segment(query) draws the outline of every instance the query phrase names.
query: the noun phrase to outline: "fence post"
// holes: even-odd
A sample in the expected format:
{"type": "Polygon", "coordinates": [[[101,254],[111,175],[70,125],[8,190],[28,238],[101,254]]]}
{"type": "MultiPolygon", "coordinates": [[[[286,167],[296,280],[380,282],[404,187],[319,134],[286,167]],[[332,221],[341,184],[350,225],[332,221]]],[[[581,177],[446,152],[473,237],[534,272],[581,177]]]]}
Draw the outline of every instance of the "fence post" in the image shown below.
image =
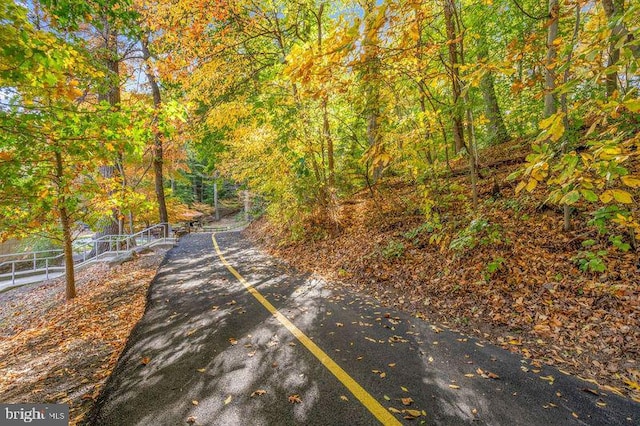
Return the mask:
{"type": "Polygon", "coordinates": [[[46,258],[45,261],[46,278],[48,281],[49,277],[49,258],[46,258]]]}
{"type": "Polygon", "coordinates": [[[15,262],[12,262],[12,284],[15,284],[15,262]]]}
{"type": "Polygon", "coordinates": [[[37,256],[37,255],[34,251],[33,256],[33,269],[36,270],[37,268],[36,262],[37,256]]]}

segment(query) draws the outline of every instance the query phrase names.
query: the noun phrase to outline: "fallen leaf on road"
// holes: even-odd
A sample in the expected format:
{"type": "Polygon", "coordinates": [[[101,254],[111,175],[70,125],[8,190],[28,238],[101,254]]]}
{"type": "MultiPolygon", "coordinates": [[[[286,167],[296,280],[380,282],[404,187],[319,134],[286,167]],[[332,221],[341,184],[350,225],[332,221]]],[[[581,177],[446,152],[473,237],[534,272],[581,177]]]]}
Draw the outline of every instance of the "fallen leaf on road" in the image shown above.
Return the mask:
{"type": "Polygon", "coordinates": [[[257,396],[261,396],[267,393],[266,390],[259,389],[255,391],[249,396],[252,397],[257,396]]]}
{"type": "Polygon", "coordinates": [[[343,323],[337,322],[336,325],[338,327],[343,327],[344,325],[343,323]]]}
{"type": "Polygon", "coordinates": [[[500,378],[499,377],[497,374],[490,372],[488,372],[487,375],[488,378],[496,380],[500,378]]]}
{"type": "Polygon", "coordinates": [[[340,398],[340,399],[344,401],[348,401],[348,399],[345,395],[341,395],[340,398]]]}
{"type": "Polygon", "coordinates": [[[551,385],[553,384],[555,379],[554,378],[554,377],[550,375],[548,376],[540,376],[541,379],[549,382],[550,386],[551,385]]]}
{"type": "Polygon", "coordinates": [[[396,366],[396,363],[392,363],[388,364],[388,366],[392,368],[396,366]]]}
{"type": "Polygon", "coordinates": [[[393,407],[388,407],[389,411],[393,413],[398,414],[402,413],[401,411],[393,407]]]}
{"type": "Polygon", "coordinates": [[[230,403],[232,399],[232,396],[230,395],[225,399],[224,404],[226,405],[230,403]]]}
{"type": "Polygon", "coordinates": [[[235,345],[239,342],[234,338],[230,338],[228,339],[231,345],[235,345]]]}
{"type": "Polygon", "coordinates": [[[388,401],[389,401],[391,400],[389,396],[385,395],[383,395],[383,398],[388,401]]]}
{"type": "Polygon", "coordinates": [[[151,358],[149,357],[143,357],[141,360],[141,364],[144,365],[148,365],[151,360],[151,358]]]}
{"type": "Polygon", "coordinates": [[[401,389],[405,392],[408,392],[408,389],[406,387],[402,386],[401,385],[401,389]]]}
{"type": "Polygon", "coordinates": [[[302,403],[302,401],[297,393],[288,397],[288,401],[293,404],[300,403],[302,403]]]}
{"type": "Polygon", "coordinates": [[[405,413],[415,418],[420,417],[422,414],[419,410],[407,409],[402,412],[405,413]]]}
{"type": "Polygon", "coordinates": [[[408,406],[412,404],[414,402],[412,398],[408,397],[406,398],[401,398],[401,401],[403,405],[408,406]]]}
{"type": "Polygon", "coordinates": [[[192,400],[192,404],[195,406],[196,406],[200,403],[196,400],[192,400]]]}
{"type": "Polygon", "coordinates": [[[197,372],[203,373],[207,370],[205,368],[201,368],[196,370],[199,371],[197,372]]]}
{"type": "Polygon", "coordinates": [[[194,416],[189,416],[186,421],[187,423],[192,424],[196,422],[196,417],[194,416]]]}
{"type": "Polygon", "coordinates": [[[460,389],[460,386],[451,384],[448,386],[452,389],[460,389]]]}

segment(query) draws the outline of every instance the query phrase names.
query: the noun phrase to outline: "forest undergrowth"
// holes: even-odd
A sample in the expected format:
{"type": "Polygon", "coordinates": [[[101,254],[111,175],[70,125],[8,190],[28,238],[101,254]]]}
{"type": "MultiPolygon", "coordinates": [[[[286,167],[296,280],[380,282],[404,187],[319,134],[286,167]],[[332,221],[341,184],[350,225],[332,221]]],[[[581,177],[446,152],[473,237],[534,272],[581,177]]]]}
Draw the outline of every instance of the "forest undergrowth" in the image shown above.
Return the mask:
{"type": "Polygon", "coordinates": [[[514,188],[505,178],[520,166],[527,149],[515,142],[483,152],[483,158],[493,159],[481,169],[480,204],[476,213],[468,209],[468,185],[462,162],[453,164],[452,179],[448,179],[438,206],[433,206],[439,221],[427,221],[419,208],[424,198],[419,186],[389,179],[374,192],[363,190],[337,206],[337,226],[318,216],[311,216],[304,225],[305,236],[292,242],[285,225],[262,219],[247,230],[250,235],[273,253],[300,269],[346,284],[359,291],[370,294],[386,305],[397,307],[414,315],[488,341],[540,363],[551,365],[599,386],[601,391],[617,393],[640,402],[640,264],[637,252],[619,249],[594,227],[592,215],[573,213],[573,231],[563,232],[563,209],[546,205],[543,190],[514,198],[514,188]],[[606,269],[585,267],[583,259],[596,258],[606,269]]]}

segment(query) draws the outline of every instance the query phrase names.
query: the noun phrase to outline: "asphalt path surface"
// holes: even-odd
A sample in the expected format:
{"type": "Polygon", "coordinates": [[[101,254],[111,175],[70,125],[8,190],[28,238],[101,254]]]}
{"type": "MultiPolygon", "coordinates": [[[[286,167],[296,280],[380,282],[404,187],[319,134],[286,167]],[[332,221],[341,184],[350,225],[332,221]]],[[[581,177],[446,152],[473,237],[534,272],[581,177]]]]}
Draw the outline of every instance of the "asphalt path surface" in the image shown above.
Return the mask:
{"type": "Polygon", "coordinates": [[[193,234],[183,237],[178,246],[169,252],[149,290],[148,308],[133,332],[89,420],[89,424],[104,425],[343,425],[395,424],[554,425],[640,425],[640,405],[549,367],[542,367],[502,349],[378,305],[373,299],[290,269],[253,246],[240,232],[225,232],[215,236],[225,260],[254,290],[249,291],[216,254],[211,234],[193,234]],[[382,409],[390,420],[385,422],[376,409],[382,409]],[[299,331],[297,338],[283,321],[299,331]],[[278,310],[275,316],[266,308],[267,304],[278,310]]]}

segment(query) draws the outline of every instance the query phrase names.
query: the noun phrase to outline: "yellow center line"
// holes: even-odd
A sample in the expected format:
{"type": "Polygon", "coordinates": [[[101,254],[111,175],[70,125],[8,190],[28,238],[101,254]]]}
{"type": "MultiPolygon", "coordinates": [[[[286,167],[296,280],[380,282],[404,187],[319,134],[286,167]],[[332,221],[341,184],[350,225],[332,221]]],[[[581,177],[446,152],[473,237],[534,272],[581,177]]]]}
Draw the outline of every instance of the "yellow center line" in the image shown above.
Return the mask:
{"type": "Polygon", "coordinates": [[[218,244],[214,233],[212,237],[213,244],[218,255],[221,261],[253,297],[257,300],[315,356],[364,406],[369,411],[384,425],[401,425],[401,423],[370,394],[297,327],[288,319],[282,314],[231,265],[225,258],[218,244]]]}

